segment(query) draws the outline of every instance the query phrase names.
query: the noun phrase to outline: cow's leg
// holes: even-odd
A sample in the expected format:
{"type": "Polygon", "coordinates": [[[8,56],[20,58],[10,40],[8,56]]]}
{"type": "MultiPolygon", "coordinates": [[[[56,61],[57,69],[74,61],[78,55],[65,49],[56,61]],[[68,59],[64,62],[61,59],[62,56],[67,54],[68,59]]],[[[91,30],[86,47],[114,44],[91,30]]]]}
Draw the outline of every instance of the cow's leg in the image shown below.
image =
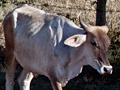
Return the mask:
{"type": "Polygon", "coordinates": [[[6,79],[6,90],[13,90],[14,80],[15,73],[16,67],[16,61],[13,54],[11,54],[8,52],[9,55],[6,57],[7,64],[7,68],[6,79]],[[8,58],[8,56],[9,56],[9,57],[8,58]]]}
{"type": "Polygon", "coordinates": [[[62,90],[62,88],[61,83],[60,83],[56,80],[52,79],[51,81],[53,89],[56,90],[62,90]]]}
{"type": "Polygon", "coordinates": [[[16,62],[17,62],[14,55],[14,31],[12,30],[14,30],[13,26],[13,22],[12,17],[8,15],[10,17],[8,17],[4,20],[3,25],[5,37],[6,50],[5,48],[6,52],[5,50],[5,57],[7,65],[6,81],[6,90],[13,90],[14,81],[14,77],[16,68],[16,62]]]}
{"type": "Polygon", "coordinates": [[[26,71],[28,70],[23,69],[23,70],[18,79],[19,84],[20,88],[20,90],[30,90],[30,85],[31,81],[33,78],[34,77],[32,72],[26,71]]]}

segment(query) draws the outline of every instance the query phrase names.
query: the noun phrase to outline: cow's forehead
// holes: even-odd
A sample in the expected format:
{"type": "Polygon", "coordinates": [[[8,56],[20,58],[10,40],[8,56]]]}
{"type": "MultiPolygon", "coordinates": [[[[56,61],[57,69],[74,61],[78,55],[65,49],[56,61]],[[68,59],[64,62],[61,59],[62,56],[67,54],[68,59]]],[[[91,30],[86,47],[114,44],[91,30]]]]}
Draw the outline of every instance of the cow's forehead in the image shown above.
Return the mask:
{"type": "Polygon", "coordinates": [[[95,26],[94,28],[94,26],[90,28],[91,30],[91,34],[93,38],[91,39],[95,39],[97,42],[106,44],[110,44],[110,40],[106,32],[105,31],[107,31],[108,28],[104,28],[99,26],[95,26]],[[107,30],[105,30],[105,29],[106,29],[107,30]]]}
{"type": "Polygon", "coordinates": [[[100,39],[104,38],[107,38],[107,34],[102,31],[103,30],[97,29],[91,34],[96,38],[100,39]]]}
{"type": "Polygon", "coordinates": [[[91,34],[97,38],[100,38],[105,37],[103,38],[107,37],[107,33],[105,31],[109,30],[107,29],[109,28],[105,28],[101,26],[92,26],[88,29],[90,29],[90,33],[93,33],[91,34]]]}
{"type": "Polygon", "coordinates": [[[109,44],[110,42],[110,40],[107,34],[101,31],[98,31],[96,35],[95,36],[98,42],[100,42],[102,45],[102,43],[105,44],[109,44]]]}

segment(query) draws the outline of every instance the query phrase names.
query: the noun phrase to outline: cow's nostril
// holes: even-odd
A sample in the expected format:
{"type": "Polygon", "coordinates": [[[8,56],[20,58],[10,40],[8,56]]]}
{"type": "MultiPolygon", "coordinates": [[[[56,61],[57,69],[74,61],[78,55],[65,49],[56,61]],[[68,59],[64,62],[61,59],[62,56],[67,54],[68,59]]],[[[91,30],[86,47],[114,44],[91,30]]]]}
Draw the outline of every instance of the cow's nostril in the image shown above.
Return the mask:
{"type": "Polygon", "coordinates": [[[104,67],[104,70],[107,74],[108,71],[106,67],[104,67]]]}
{"type": "Polygon", "coordinates": [[[112,74],[113,70],[112,71],[112,66],[102,66],[101,69],[101,74],[112,74]]]}

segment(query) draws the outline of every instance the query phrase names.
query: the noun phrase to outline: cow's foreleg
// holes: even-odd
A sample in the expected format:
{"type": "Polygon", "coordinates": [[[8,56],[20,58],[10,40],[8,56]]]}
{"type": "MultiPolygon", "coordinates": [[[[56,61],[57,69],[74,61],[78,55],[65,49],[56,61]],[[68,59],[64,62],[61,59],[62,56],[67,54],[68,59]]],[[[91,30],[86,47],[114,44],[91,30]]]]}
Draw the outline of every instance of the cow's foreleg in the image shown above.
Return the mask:
{"type": "Polygon", "coordinates": [[[18,79],[19,84],[20,88],[20,90],[30,90],[30,85],[31,81],[33,78],[34,77],[32,72],[26,71],[28,70],[23,69],[23,70],[18,79]]]}
{"type": "Polygon", "coordinates": [[[6,58],[7,62],[7,67],[6,80],[6,90],[13,90],[14,80],[15,73],[16,67],[16,61],[13,55],[10,56],[12,57],[6,58]]]}
{"type": "Polygon", "coordinates": [[[60,84],[59,82],[55,80],[51,80],[52,86],[54,90],[62,90],[61,82],[60,84]]]}

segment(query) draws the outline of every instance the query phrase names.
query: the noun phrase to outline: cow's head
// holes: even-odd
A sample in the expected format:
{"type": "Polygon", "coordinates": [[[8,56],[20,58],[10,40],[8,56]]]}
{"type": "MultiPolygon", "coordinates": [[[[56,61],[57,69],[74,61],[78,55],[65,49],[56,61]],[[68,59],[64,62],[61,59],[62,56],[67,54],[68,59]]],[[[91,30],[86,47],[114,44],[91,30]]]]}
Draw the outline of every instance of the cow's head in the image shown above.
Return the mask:
{"type": "Polygon", "coordinates": [[[83,52],[86,57],[86,61],[87,60],[85,64],[88,65],[92,66],[94,68],[101,74],[111,74],[112,72],[112,67],[109,62],[107,52],[107,50],[110,44],[110,40],[107,34],[109,29],[108,26],[94,26],[85,24],[81,19],[80,20],[79,18],[80,24],[84,30],[85,30],[87,34],[86,35],[85,40],[82,39],[82,40],[80,38],[81,36],[81,38],[85,36],[81,35],[82,36],[76,35],[69,38],[65,41],[65,44],[69,45],[68,44],[70,45],[71,43],[69,44],[70,40],[72,41],[73,47],[79,47],[81,44],[81,42],[85,41],[84,44],[84,52],[83,52]],[[71,40],[74,38],[76,40],[71,40]],[[80,39],[77,39],[75,38],[79,38],[80,39]],[[78,41],[80,40],[81,40],[82,41],[78,41]]]}

